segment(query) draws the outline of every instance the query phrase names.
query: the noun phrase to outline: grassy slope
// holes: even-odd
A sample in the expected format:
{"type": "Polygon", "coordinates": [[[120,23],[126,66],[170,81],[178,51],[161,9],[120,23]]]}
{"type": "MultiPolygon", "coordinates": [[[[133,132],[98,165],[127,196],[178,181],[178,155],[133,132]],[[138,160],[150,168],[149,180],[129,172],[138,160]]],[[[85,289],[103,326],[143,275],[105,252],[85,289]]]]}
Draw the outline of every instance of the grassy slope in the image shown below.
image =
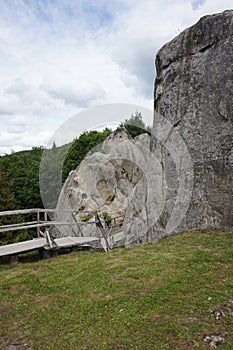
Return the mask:
{"type": "Polygon", "coordinates": [[[109,253],[78,252],[49,260],[30,263],[21,263],[16,266],[0,264],[0,294],[1,298],[0,311],[0,350],[7,344],[28,343],[33,350],[41,349],[115,350],[132,349],[136,350],[189,349],[206,349],[211,348],[203,342],[203,336],[213,334],[228,333],[227,341],[217,348],[228,350],[233,349],[233,321],[230,312],[233,306],[228,300],[233,298],[232,264],[233,260],[232,233],[221,233],[207,231],[201,232],[185,233],[161,240],[158,244],[141,246],[133,249],[117,249],[109,253]],[[216,311],[224,310],[224,315],[217,320],[211,314],[211,310],[216,311]]]}

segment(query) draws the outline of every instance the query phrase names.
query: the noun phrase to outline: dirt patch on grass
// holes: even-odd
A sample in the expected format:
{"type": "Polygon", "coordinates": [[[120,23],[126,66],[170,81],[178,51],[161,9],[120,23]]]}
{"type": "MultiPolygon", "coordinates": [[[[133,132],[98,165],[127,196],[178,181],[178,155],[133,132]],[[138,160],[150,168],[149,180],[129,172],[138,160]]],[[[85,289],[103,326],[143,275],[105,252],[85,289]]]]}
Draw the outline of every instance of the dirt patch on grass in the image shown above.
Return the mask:
{"type": "Polygon", "coordinates": [[[156,275],[152,277],[147,280],[147,284],[154,286],[162,285],[166,283],[167,281],[167,280],[166,276],[162,275],[156,275]]]}
{"type": "Polygon", "coordinates": [[[152,290],[150,289],[133,289],[129,291],[124,294],[130,296],[132,297],[135,297],[143,295],[148,295],[152,293],[152,290]]]}
{"type": "Polygon", "coordinates": [[[161,325],[161,322],[172,319],[172,316],[167,314],[157,314],[153,316],[152,319],[155,323],[160,323],[161,325]]]}
{"type": "Polygon", "coordinates": [[[171,349],[181,349],[185,350],[196,349],[200,349],[200,342],[193,339],[173,339],[169,341],[169,343],[171,347],[171,349]]]}
{"type": "Polygon", "coordinates": [[[1,337],[0,340],[0,349],[3,350],[33,350],[33,349],[29,344],[29,340],[16,340],[12,341],[12,340],[6,337],[1,337]]]}
{"type": "Polygon", "coordinates": [[[126,350],[126,347],[115,344],[111,344],[109,347],[109,350],[126,350]]]}
{"type": "Polygon", "coordinates": [[[187,248],[192,249],[203,249],[204,248],[203,245],[198,244],[195,244],[191,245],[187,245],[187,248]]]}
{"type": "Polygon", "coordinates": [[[117,258],[113,257],[115,258],[109,260],[108,262],[107,260],[107,269],[111,269],[110,270],[121,266],[122,267],[123,267],[125,263],[121,258],[117,258]]]}

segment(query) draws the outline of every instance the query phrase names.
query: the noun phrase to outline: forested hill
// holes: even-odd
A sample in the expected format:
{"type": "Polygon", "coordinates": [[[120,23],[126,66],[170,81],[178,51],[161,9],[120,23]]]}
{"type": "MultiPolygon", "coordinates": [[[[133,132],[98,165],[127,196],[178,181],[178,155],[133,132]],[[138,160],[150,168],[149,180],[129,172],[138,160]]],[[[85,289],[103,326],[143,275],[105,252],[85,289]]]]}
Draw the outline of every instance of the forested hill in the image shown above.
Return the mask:
{"type": "MultiPolygon", "coordinates": [[[[92,148],[104,141],[112,131],[106,128],[103,132],[93,131],[82,133],[79,138],[74,140],[73,143],[59,147],[54,144],[52,148],[48,150],[41,147],[33,147],[32,150],[17,152],[8,155],[0,156],[0,211],[17,209],[32,208],[43,208],[43,203],[41,198],[39,177],[40,175],[40,168],[42,156],[45,157],[44,165],[46,168],[44,174],[48,176],[46,185],[52,188],[56,188],[57,176],[57,164],[69,147],[69,150],[65,159],[62,170],[62,178],[64,182],[70,171],[76,168],[92,148]]],[[[57,193],[54,193],[54,198],[56,198],[57,193]]],[[[56,203],[51,203],[54,207],[56,203]]]]}

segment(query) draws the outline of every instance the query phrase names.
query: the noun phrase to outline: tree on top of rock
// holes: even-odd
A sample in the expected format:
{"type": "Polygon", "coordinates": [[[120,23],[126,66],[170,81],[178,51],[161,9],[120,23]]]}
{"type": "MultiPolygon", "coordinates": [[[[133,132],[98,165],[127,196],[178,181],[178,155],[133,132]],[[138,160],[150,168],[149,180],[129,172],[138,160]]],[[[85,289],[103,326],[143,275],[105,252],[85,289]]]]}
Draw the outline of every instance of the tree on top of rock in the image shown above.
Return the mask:
{"type": "Polygon", "coordinates": [[[142,118],[142,116],[141,112],[136,111],[135,114],[131,114],[131,116],[129,119],[125,119],[125,121],[120,124],[121,127],[125,127],[129,133],[133,138],[141,134],[146,133],[151,134],[151,128],[150,126],[146,126],[142,118]]]}

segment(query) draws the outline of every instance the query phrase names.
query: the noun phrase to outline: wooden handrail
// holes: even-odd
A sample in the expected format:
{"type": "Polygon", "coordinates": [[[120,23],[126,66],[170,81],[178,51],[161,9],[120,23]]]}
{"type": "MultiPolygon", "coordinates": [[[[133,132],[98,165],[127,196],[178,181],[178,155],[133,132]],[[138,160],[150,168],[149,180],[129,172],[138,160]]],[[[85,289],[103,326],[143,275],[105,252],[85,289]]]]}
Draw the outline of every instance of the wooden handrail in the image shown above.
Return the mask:
{"type": "MultiPolygon", "coordinates": [[[[4,211],[0,211],[0,216],[17,215],[24,214],[41,213],[60,213],[58,212],[70,213],[75,212],[73,213],[77,213],[80,211],[72,210],[66,210],[48,209],[34,208],[32,209],[24,209],[16,210],[4,211]]],[[[96,211],[84,211],[80,212],[83,213],[96,214],[96,211]]]]}
{"type": "MultiPolygon", "coordinates": [[[[36,214],[36,221],[23,222],[16,224],[0,225],[0,233],[11,231],[15,231],[27,229],[36,228],[38,239],[41,235],[45,236],[39,228],[45,227],[46,228],[45,232],[51,225],[57,226],[68,225],[71,229],[75,236],[75,231],[72,227],[76,225],[82,237],[84,235],[80,225],[96,225],[97,228],[99,228],[106,243],[106,250],[112,249],[109,242],[109,236],[110,232],[108,232],[107,228],[103,226],[101,215],[96,211],[78,211],[66,210],[46,209],[34,208],[32,209],[27,209],[7,211],[0,211],[0,217],[11,215],[36,214]],[[62,221],[48,220],[48,213],[72,213],[73,222],[66,221],[62,221]],[[76,213],[83,214],[87,213],[91,214],[95,217],[95,221],[78,221],[75,215],[76,213]],[[42,219],[40,213],[44,213],[43,221],[42,219]]],[[[123,216],[119,216],[113,219],[114,224],[115,223],[114,227],[118,226],[115,219],[122,217],[123,216]]]]}
{"type": "Polygon", "coordinates": [[[92,224],[90,225],[97,224],[97,222],[96,221],[88,222],[68,222],[50,221],[46,221],[48,222],[44,222],[38,223],[36,222],[33,224],[29,222],[30,223],[24,223],[24,225],[20,224],[9,225],[0,226],[0,232],[14,231],[32,228],[48,227],[49,226],[54,225],[58,226],[61,225],[76,226],[82,224],[80,225],[92,224]]]}

